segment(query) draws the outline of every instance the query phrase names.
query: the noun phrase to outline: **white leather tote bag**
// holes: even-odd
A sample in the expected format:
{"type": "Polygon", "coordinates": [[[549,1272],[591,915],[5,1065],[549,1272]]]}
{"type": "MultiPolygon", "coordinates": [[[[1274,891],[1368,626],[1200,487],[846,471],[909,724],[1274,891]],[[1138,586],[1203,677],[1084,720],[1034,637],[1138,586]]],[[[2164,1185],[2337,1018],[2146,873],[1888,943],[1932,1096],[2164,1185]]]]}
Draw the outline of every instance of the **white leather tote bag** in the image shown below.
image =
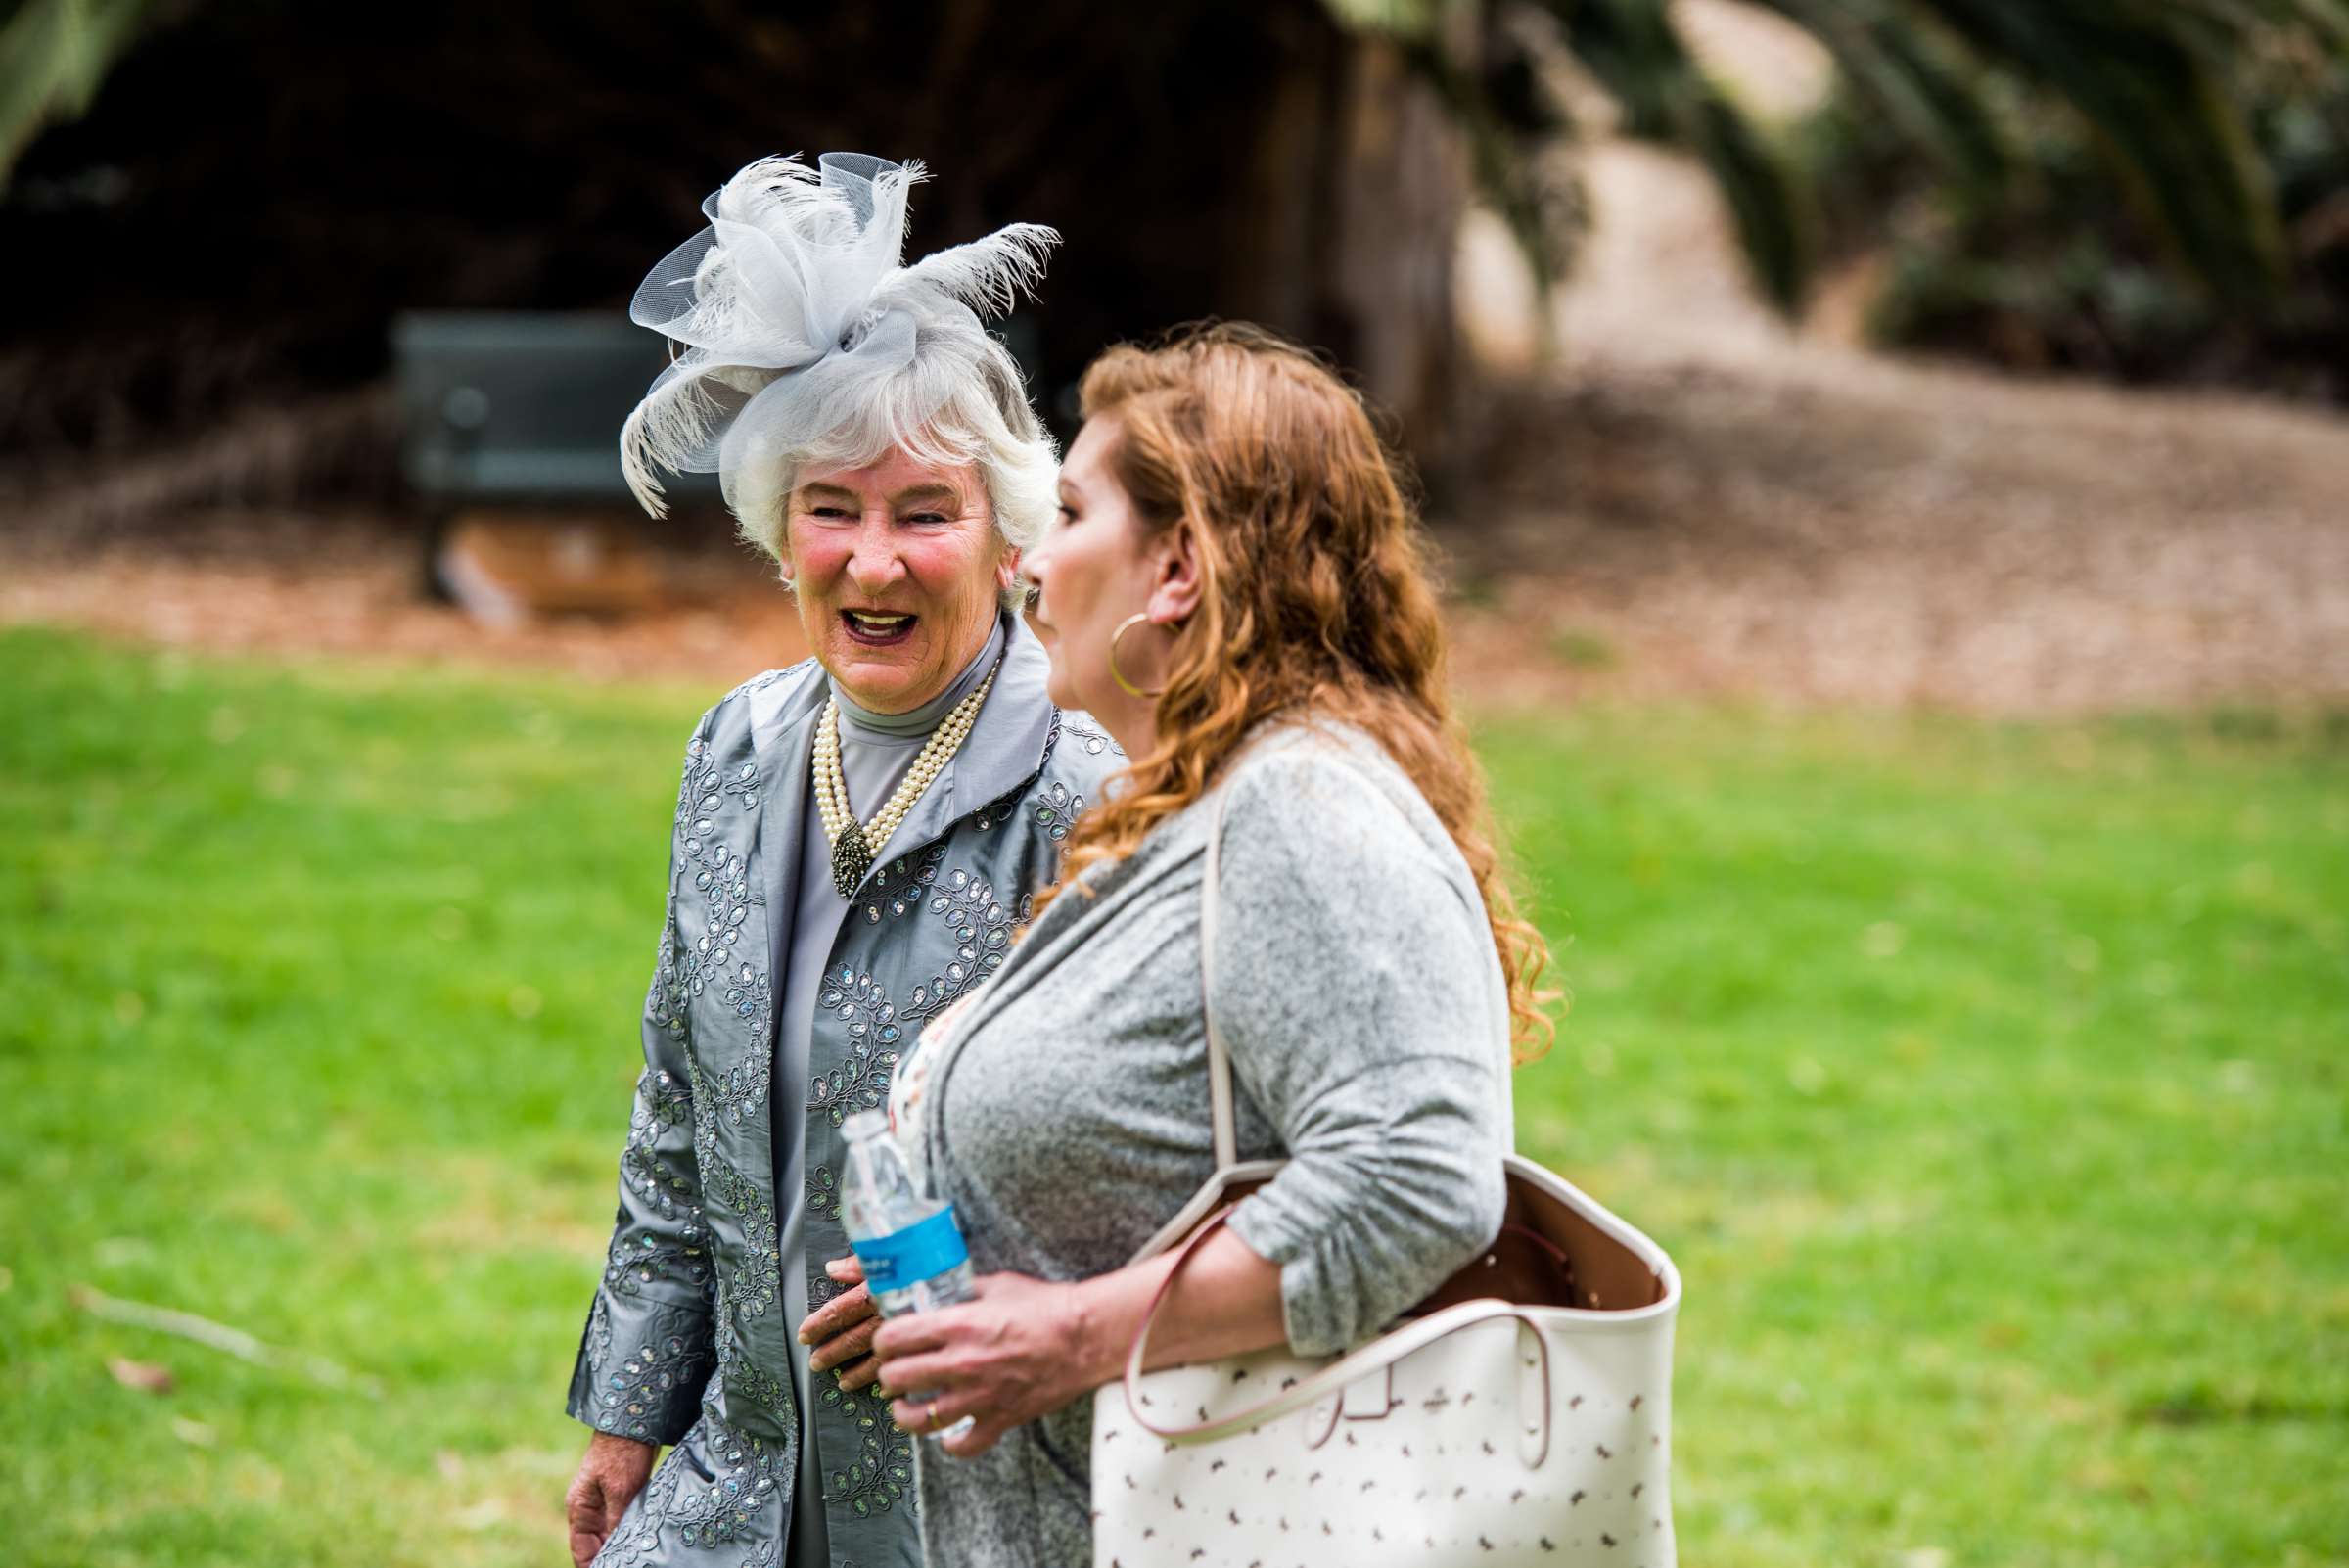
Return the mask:
{"type": "MultiPolygon", "coordinates": [[[[1503,1157],[1509,1199],[1497,1243],[1381,1336],[1341,1357],[1300,1358],[1285,1348],[1145,1373],[1148,1337],[1174,1275],[1171,1273],[1133,1342],[1123,1380],[1095,1392],[1091,1449],[1096,1568],[1276,1568],[1476,1564],[1491,1568],[1672,1568],[1676,1556],[1669,1495],[1671,1348],[1681,1286],[1663,1249],[1563,1179],[1512,1152],[1503,1157]]],[[[1211,1014],[1207,1027],[1217,1174],[1134,1261],[1179,1247],[1187,1257],[1282,1161],[1238,1161],[1228,1054],[1211,1014]]],[[[1221,808],[1209,833],[1202,913],[1203,965],[1212,962],[1221,808]]]]}

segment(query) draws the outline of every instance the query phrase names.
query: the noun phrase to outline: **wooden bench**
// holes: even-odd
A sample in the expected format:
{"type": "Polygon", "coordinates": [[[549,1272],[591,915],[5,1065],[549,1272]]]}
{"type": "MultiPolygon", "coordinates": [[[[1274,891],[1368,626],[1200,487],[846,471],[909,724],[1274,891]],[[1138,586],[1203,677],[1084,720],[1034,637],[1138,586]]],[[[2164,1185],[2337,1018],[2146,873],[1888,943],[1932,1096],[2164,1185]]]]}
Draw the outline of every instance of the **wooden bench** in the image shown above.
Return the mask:
{"type": "MultiPolygon", "coordinates": [[[[427,590],[493,623],[510,624],[548,613],[622,614],[657,602],[661,588],[641,530],[648,526],[625,484],[617,444],[622,426],[664,364],[668,341],[617,315],[535,312],[409,312],[395,319],[392,335],[401,423],[401,467],[406,484],[427,512],[424,576],[427,590]]],[[[687,513],[719,502],[715,475],[664,476],[667,492],[687,513]]]]}

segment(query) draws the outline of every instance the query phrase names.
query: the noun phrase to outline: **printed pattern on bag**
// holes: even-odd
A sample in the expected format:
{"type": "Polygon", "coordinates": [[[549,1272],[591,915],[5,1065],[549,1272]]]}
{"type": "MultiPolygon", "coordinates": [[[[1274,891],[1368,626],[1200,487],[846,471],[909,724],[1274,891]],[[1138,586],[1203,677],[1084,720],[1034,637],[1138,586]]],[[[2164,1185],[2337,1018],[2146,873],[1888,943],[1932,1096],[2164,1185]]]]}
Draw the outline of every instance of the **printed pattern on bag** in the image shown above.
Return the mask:
{"type": "MultiPolygon", "coordinates": [[[[1093,1444],[1097,1565],[1131,1568],[1162,1562],[1222,1568],[1302,1560],[1367,1568],[1438,1562],[1496,1566],[1619,1563],[1622,1568],[1670,1568],[1676,1556],[1669,1505],[1668,1354],[1636,1369],[1581,1356],[1575,1335],[1546,1334],[1551,1361],[1548,1451],[1537,1467],[1492,1436],[1514,1422],[1494,1412],[1519,1405],[1519,1351],[1513,1323],[1472,1326],[1395,1363],[1389,1376],[1351,1385],[1333,1425],[1324,1405],[1278,1416],[1230,1439],[1186,1445],[1163,1440],[1138,1425],[1116,1385],[1096,1400],[1093,1444]]],[[[1142,1383],[1155,1423],[1203,1422],[1236,1410],[1327,1365],[1278,1349],[1217,1363],[1151,1372],[1142,1383]]]]}

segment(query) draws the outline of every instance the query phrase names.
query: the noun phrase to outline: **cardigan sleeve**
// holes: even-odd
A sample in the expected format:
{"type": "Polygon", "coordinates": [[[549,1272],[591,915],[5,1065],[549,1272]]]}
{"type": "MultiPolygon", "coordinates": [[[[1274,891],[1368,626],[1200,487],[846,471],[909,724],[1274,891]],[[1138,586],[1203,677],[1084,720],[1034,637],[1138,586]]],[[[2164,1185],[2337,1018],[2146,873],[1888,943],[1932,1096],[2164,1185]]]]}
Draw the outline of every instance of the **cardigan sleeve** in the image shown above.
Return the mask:
{"type": "Polygon", "coordinates": [[[1390,791],[1333,742],[1286,745],[1234,771],[1222,830],[1213,992],[1207,999],[1231,1054],[1237,1086],[1277,1128],[1289,1164],[1236,1211],[1231,1225],[1254,1252],[1279,1266],[1286,1335],[1298,1354],[1327,1354],[1367,1339],[1489,1245],[1502,1222],[1508,1044],[1504,993],[1488,920],[1465,866],[1448,843],[1432,845],[1390,791]]]}

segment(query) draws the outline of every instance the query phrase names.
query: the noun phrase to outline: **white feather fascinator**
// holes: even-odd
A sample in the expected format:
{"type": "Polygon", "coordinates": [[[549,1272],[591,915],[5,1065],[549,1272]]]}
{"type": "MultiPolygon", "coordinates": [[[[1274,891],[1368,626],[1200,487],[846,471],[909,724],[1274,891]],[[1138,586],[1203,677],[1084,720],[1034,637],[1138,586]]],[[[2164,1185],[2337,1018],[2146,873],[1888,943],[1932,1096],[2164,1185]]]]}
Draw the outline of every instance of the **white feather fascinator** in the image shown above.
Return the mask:
{"type": "Polygon", "coordinates": [[[1056,231],[1025,222],[901,266],[909,190],[926,176],[920,162],[899,164],[868,155],[832,153],[811,169],[796,157],[763,159],[745,167],[703,204],[711,225],[656,265],[634,295],[630,316],[682,346],[623,426],[619,443],[629,487],[653,516],[667,511],[654,470],[719,473],[728,503],[742,516],[752,476],[819,451],[877,458],[892,443],[919,450],[924,432],[942,408],[1007,371],[1017,392],[1017,372],[980,319],[1007,312],[1040,279],[1056,231]]]}

